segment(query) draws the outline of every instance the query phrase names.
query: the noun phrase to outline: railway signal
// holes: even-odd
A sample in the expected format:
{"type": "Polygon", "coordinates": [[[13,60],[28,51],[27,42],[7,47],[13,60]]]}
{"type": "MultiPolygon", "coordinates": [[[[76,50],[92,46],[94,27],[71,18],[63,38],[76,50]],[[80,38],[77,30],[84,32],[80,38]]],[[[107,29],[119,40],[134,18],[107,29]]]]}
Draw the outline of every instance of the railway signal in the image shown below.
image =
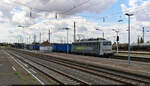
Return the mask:
{"type": "Polygon", "coordinates": [[[119,30],[111,29],[116,32],[117,36],[116,42],[117,40],[117,54],[118,52],[118,47],[119,37],[118,33],[119,35],[119,30]]]}
{"type": "Polygon", "coordinates": [[[117,36],[117,41],[119,41],[119,36],[117,36]]]}

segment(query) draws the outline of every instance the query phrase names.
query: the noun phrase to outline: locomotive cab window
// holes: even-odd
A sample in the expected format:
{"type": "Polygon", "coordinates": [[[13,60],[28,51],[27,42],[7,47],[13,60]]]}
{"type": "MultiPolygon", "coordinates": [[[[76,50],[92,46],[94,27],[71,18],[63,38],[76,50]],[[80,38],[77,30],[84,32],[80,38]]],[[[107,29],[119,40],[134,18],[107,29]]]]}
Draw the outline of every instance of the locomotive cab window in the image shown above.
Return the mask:
{"type": "Polygon", "coordinates": [[[103,42],[103,45],[106,46],[111,46],[111,42],[103,42]]]}

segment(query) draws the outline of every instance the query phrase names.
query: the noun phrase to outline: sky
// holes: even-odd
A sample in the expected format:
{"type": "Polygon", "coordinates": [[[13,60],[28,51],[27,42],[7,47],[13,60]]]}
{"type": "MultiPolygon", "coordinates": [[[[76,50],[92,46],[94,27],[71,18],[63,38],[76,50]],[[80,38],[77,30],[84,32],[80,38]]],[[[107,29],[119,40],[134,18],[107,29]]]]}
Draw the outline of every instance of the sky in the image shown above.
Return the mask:
{"type": "Polygon", "coordinates": [[[50,29],[51,33],[51,42],[60,43],[65,43],[66,41],[66,32],[63,28],[67,27],[70,28],[69,33],[69,43],[73,42],[73,25],[75,21],[76,23],[76,27],[77,33],[76,37],[77,39],[88,38],[93,38],[102,37],[102,35],[103,31],[105,35],[105,39],[109,40],[113,42],[115,41],[116,36],[116,32],[111,29],[113,29],[118,30],[120,39],[119,42],[122,43],[127,43],[128,41],[128,17],[123,14],[127,13],[131,13],[134,14],[131,18],[131,40],[132,44],[137,42],[137,37],[142,37],[142,27],[146,28],[145,29],[145,42],[150,41],[150,12],[149,14],[150,6],[150,0],[19,0],[0,0],[0,42],[7,42],[11,43],[18,42],[22,42],[31,43],[33,40],[34,35],[36,35],[36,41],[39,42],[40,40],[40,32],[42,40],[40,41],[44,41],[48,40],[48,32],[50,29]],[[17,26],[21,25],[19,26],[25,26],[24,28],[20,27],[17,26]],[[122,22],[118,22],[118,20],[122,20],[122,22]],[[101,29],[99,31],[95,30],[97,29],[101,29]],[[56,17],[57,14],[57,19],[56,17]]]}

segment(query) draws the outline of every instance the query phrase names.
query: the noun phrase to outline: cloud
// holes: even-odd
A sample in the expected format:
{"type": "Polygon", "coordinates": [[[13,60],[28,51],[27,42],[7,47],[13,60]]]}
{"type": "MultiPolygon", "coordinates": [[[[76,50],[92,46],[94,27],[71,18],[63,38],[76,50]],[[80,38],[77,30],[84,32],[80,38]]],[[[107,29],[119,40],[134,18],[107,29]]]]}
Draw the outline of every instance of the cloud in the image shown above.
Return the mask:
{"type": "MultiPolygon", "coordinates": [[[[23,11],[25,12],[22,14],[17,14],[19,18],[19,16],[22,16],[29,17],[30,11],[31,10],[27,7],[31,7],[32,9],[32,17],[35,18],[39,18],[41,15],[43,18],[43,14],[46,17],[50,15],[53,15],[53,13],[56,13],[61,16],[72,15],[86,11],[88,11],[92,13],[99,13],[106,9],[113,4],[116,0],[60,0],[62,1],[58,0],[20,0],[22,1],[16,0],[1,0],[0,3],[0,12],[1,10],[4,16],[5,17],[11,20],[12,19],[14,20],[14,16],[16,17],[16,13],[17,13],[19,12],[17,8],[21,9],[19,11],[23,11]],[[40,12],[42,11],[39,10],[43,10],[44,14],[40,12]],[[17,11],[12,11],[14,10],[17,10],[17,11]],[[15,13],[14,13],[12,12],[16,12],[15,13]]],[[[16,23],[17,19],[14,21],[11,21],[16,23]]]]}
{"type": "Polygon", "coordinates": [[[69,31],[69,40],[72,41],[73,41],[73,25],[74,21],[76,22],[77,34],[81,34],[83,35],[82,38],[85,37],[85,38],[100,37],[100,35],[99,34],[95,34],[96,30],[95,32],[96,27],[98,27],[98,23],[94,22],[87,21],[87,20],[81,17],[74,17],[70,15],[72,15],[78,14],[87,11],[91,13],[99,13],[103,11],[109,7],[115,2],[118,0],[1,0],[0,3],[0,17],[0,22],[7,22],[13,26],[22,25],[32,25],[28,28],[23,28],[15,27],[17,28],[11,27],[11,29],[5,26],[6,31],[4,32],[8,31],[8,33],[6,33],[5,37],[1,36],[6,39],[11,38],[11,40],[15,41],[21,38],[22,39],[27,39],[30,35],[31,40],[33,40],[33,35],[36,34],[37,36],[37,40],[39,40],[39,34],[41,31],[43,35],[42,36],[43,40],[47,40],[48,36],[48,30],[51,29],[52,35],[52,39],[50,39],[54,42],[60,42],[61,39],[66,40],[66,31],[64,30],[62,30],[62,28],[67,27],[71,28],[69,31]],[[69,18],[61,19],[54,19],[54,17],[57,15],[54,13],[57,13],[59,17],[68,17],[69,15],[69,18]],[[32,16],[30,20],[30,12],[31,10],[27,7],[31,7],[33,8],[31,14],[32,16]],[[39,11],[38,9],[45,10],[43,11],[39,11]],[[49,20],[48,18],[53,18],[51,19],[49,20]]]}
{"type": "MultiPolygon", "coordinates": [[[[150,25],[149,27],[150,23],[150,12],[149,14],[150,6],[150,0],[129,0],[129,1],[128,5],[130,6],[126,6],[125,4],[121,4],[122,10],[124,14],[128,12],[128,13],[132,13],[134,14],[131,18],[131,36],[132,42],[135,41],[136,43],[137,39],[137,35],[138,36],[142,37],[142,28],[145,27],[145,32],[145,34],[148,34],[148,32],[146,32],[147,31],[149,31],[150,25]]],[[[148,35],[146,35],[145,38],[146,41],[149,40],[148,37],[148,35]]]]}
{"type": "Polygon", "coordinates": [[[136,21],[140,21],[138,22],[142,21],[143,22],[150,21],[150,12],[149,14],[150,6],[150,0],[129,0],[129,7],[128,7],[123,4],[121,5],[123,12],[128,12],[133,13],[136,20],[136,21]]]}
{"type": "MultiPolygon", "coordinates": [[[[55,42],[59,42],[62,41],[62,38],[65,42],[66,38],[66,30],[62,29],[68,27],[70,28],[69,33],[69,40],[72,41],[73,41],[73,29],[74,31],[73,25],[75,20],[76,24],[77,34],[84,34],[84,37],[89,38],[91,38],[93,33],[88,33],[95,30],[95,27],[99,26],[98,25],[98,23],[86,21],[86,20],[80,17],[81,18],[69,18],[61,20],[54,20],[56,19],[50,20],[46,20],[42,22],[36,24],[31,27],[22,29],[22,31],[26,32],[28,35],[30,31],[30,35],[32,35],[33,36],[35,32],[38,35],[41,33],[39,32],[43,33],[42,38],[43,36],[43,40],[47,40],[48,38],[48,33],[49,29],[50,29],[52,33],[51,36],[52,36],[51,41],[55,42]],[[89,25],[90,23],[90,27],[89,25]]],[[[39,37],[36,39],[39,40],[39,37]]],[[[14,33],[16,32],[15,30],[14,33]]]]}

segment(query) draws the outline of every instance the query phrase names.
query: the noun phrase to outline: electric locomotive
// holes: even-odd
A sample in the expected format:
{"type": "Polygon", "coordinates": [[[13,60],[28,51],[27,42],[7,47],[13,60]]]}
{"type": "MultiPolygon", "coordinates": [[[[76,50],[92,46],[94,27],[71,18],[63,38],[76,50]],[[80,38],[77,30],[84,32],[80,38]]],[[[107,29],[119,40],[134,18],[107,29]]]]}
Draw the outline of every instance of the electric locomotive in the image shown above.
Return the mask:
{"type": "Polygon", "coordinates": [[[72,43],[72,51],[70,52],[74,53],[87,54],[102,56],[109,55],[113,55],[112,46],[112,45],[111,41],[109,41],[105,39],[101,38],[96,38],[98,39],[87,39],[77,40],[77,41],[72,43]]]}

